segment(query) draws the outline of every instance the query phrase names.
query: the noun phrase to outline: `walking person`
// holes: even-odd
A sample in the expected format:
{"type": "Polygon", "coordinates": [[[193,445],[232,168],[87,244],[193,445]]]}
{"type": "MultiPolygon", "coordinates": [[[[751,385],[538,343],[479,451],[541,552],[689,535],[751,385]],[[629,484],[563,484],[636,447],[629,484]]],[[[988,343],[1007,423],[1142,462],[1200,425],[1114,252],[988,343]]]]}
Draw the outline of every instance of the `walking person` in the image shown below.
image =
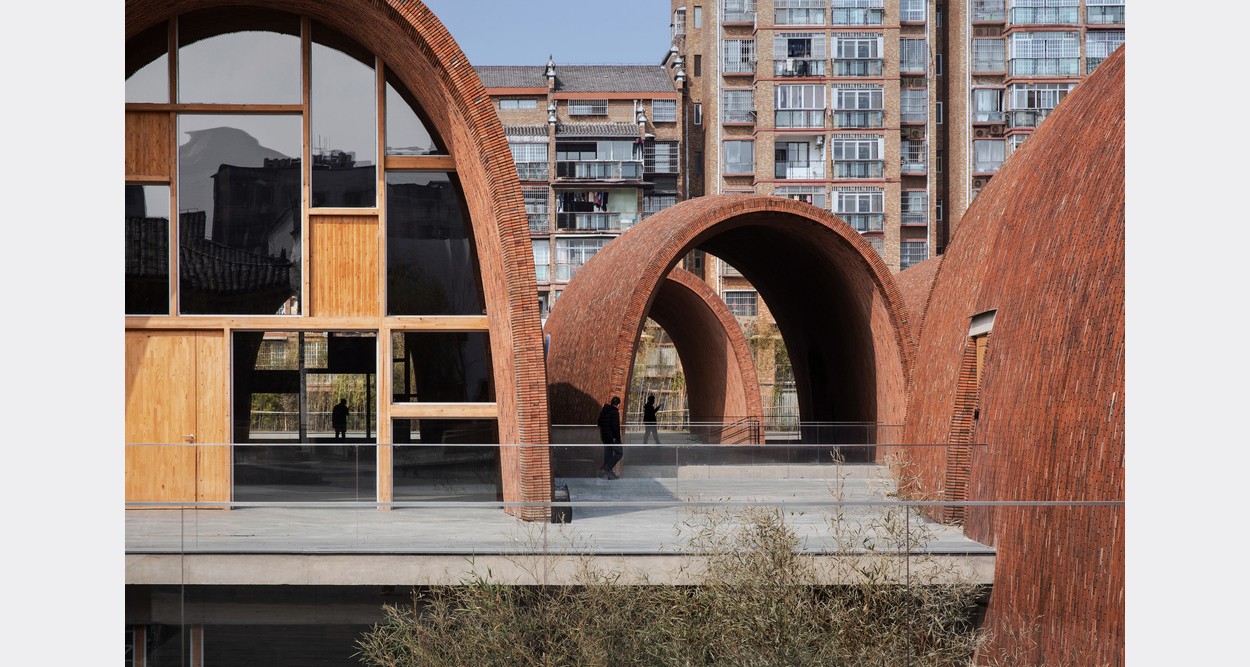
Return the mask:
{"type": "Polygon", "coordinates": [[[621,402],[619,397],[613,396],[609,402],[603,406],[598,418],[601,440],[604,445],[604,461],[600,471],[609,481],[619,478],[613,469],[623,457],[623,450],[621,443],[620,413],[618,407],[621,402]]]}
{"type": "Polygon", "coordinates": [[[332,425],[335,433],[334,440],[346,440],[347,423],[349,411],[346,398],[342,398],[339,403],[332,408],[332,425]]]}
{"type": "Polygon", "coordinates": [[[650,437],[655,437],[655,444],[661,444],[658,435],[658,421],[657,417],[659,408],[656,404],[654,395],[649,395],[643,409],[644,434],[643,443],[647,443],[650,437]]]}

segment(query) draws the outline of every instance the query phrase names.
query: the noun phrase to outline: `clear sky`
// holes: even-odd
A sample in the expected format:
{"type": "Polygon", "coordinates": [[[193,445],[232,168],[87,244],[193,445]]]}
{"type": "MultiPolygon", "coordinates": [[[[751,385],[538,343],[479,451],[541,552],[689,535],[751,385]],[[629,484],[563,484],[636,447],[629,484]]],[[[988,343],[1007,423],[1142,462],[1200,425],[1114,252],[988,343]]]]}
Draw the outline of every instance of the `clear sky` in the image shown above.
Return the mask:
{"type": "Polygon", "coordinates": [[[662,0],[424,0],[425,4],[436,14],[474,65],[543,65],[550,53],[558,64],[658,64],[671,45],[670,28],[670,2],[662,0]]]}

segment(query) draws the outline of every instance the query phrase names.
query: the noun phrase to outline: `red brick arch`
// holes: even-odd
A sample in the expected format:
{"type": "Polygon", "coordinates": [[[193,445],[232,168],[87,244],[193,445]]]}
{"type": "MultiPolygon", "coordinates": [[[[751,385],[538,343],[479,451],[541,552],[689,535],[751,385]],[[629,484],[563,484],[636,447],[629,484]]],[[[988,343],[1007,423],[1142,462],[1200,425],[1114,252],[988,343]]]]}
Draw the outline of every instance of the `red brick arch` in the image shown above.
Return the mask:
{"type": "Polygon", "coordinates": [[[552,311],[545,327],[551,338],[547,361],[553,421],[566,424],[593,423],[599,406],[611,395],[626,395],[637,338],[665,278],[685,254],[695,248],[702,248],[728,261],[756,286],[776,319],[794,365],[801,417],[808,421],[877,421],[901,424],[905,413],[907,379],[912,355],[911,335],[903,302],[884,263],[859,234],[830,213],[796,201],[759,195],[725,195],[689,200],[653,216],[612,242],[581,268],[552,311]]]}
{"type": "Polygon", "coordinates": [[[691,422],[722,422],[728,419],[749,418],[762,422],[763,416],[759,385],[749,345],[737,320],[711,287],[697,276],[680,268],[675,268],[661,284],[648,316],[666,330],[673,342],[687,378],[693,378],[695,383],[687,382],[687,394],[691,422]]]}
{"type": "MultiPolygon", "coordinates": [[[[249,5],[307,16],[333,27],[379,56],[418,102],[431,126],[452,156],[470,215],[488,318],[501,443],[544,444],[548,441],[548,418],[541,327],[536,300],[535,270],[521,191],[503,130],[496,112],[471,64],[440,21],[419,0],[250,0],[249,5]]],[[[546,447],[503,449],[505,500],[550,500],[549,462],[546,447]]],[[[226,0],[127,0],[125,33],[128,40],[153,25],[194,10],[230,5],[226,0]]]]}

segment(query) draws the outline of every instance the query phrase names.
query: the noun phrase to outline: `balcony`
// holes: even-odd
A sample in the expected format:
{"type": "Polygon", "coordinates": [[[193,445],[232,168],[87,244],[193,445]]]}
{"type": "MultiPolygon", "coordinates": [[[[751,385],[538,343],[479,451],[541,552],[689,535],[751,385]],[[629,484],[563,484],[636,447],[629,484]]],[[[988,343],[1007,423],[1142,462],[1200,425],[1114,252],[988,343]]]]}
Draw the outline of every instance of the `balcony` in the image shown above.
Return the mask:
{"type": "Polygon", "coordinates": [[[754,74],[755,70],[755,59],[722,59],[722,74],[728,75],[739,74],[754,74]]]}
{"type": "Polygon", "coordinates": [[[1080,59],[1074,56],[1073,58],[1014,58],[1009,60],[1010,76],[1078,76],[1080,59]]]}
{"type": "Polygon", "coordinates": [[[1093,25],[1120,25],[1125,23],[1125,7],[1122,5],[1115,5],[1099,6],[1087,5],[1086,10],[1086,23],[1093,25]]]}
{"type": "Polygon", "coordinates": [[[927,144],[922,142],[903,141],[901,149],[901,159],[900,172],[905,175],[909,174],[913,175],[927,173],[927,144]]]}
{"type": "Polygon", "coordinates": [[[833,127],[838,129],[851,128],[884,128],[884,110],[838,110],[833,113],[833,127]]]}
{"type": "Polygon", "coordinates": [[[883,76],[883,59],[836,59],[835,64],[835,75],[842,77],[878,77],[883,76]]]}
{"type": "Polygon", "coordinates": [[[754,124],[756,120],[756,112],[752,109],[722,109],[722,122],[726,124],[737,123],[754,124]]]}
{"type": "Polygon", "coordinates": [[[1004,160],[999,160],[976,160],[974,163],[973,172],[979,174],[989,174],[997,172],[1004,160]]]}
{"type": "Polygon", "coordinates": [[[744,23],[755,24],[756,13],[753,7],[749,9],[741,9],[725,7],[723,12],[722,23],[744,23]]]}
{"type": "Polygon", "coordinates": [[[519,180],[524,181],[547,181],[549,177],[549,166],[547,162],[517,162],[516,166],[519,180]]]}
{"type": "Polygon", "coordinates": [[[906,226],[924,226],[928,224],[928,217],[927,212],[903,212],[901,215],[901,225],[906,226]]]}
{"type": "Polygon", "coordinates": [[[778,128],[824,128],[824,110],[779,110],[775,112],[774,126],[778,128]]]}
{"type": "Polygon", "coordinates": [[[1005,114],[1000,110],[974,110],[972,116],[972,122],[975,124],[994,124],[1003,123],[1005,114]]]}
{"type": "Polygon", "coordinates": [[[550,219],[548,213],[528,213],[528,221],[530,232],[536,234],[542,234],[550,232],[550,219]]]}
{"type": "Polygon", "coordinates": [[[536,263],[535,267],[536,271],[536,282],[541,283],[546,283],[550,282],[550,263],[536,263]]]}
{"type": "Polygon", "coordinates": [[[1106,58],[1102,57],[1086,56],[1086,74],[1092,73],[1097,66],[1106,58]]]}
{"type": "Polygon", "coordinates": [[[900,113],[900,119],[901,123],[918,123],[922,124],[927,122],[927,110],[922,107],[921,109],[902,109],[900,113]]]}
{"type": "Polygon", "coordinates": [[[632,213],[610,212],[559,212],[557,216],[557,231],[585,231],[590,232],[623,231],[631,227],[636,221],[636,214],[632,213]]]}
{"type": "Polygon", "coordinates": [[[1012,128],[1036,128],[1052,110],[1048,109],[1023,109],[1019,110],[1013,110],[1008,113],[1008,125],[1012,128]]]}
{"type": "Polygon", "coordinates": [[[774,61],[774,75],[781,77],[802,77],[825,76],[825,60],[809,58],[788,58],[774,61]]]}
{"type": "Polygon", "coordinates": [[[992,22],[1001,23],[1005,21],[1006,17],[1005,4],[1005,0],[973,0],[972,5],[972,18],[973,22],[992,22]]]}
{"type": "Polygon", "coordinates": [[[835,215],[847,222],[852,228],[861,233],[870,232],[879,232],[883,231],[884,221],[884,213],[841,213],[835,212],[835,215]]]}
{"type": "Polygon", "coordinates": [[[901,62],[900,63],[900,73],[925,74],[927,73],[925,62],[923,58],[912,58],[901,62]]]}
{"type": "Polygon", "coordinates": [[[775,162],[775,179],[824,179],[826,171],[824,160],[819,161],[797,162],[775,162]]]}
{"type": "Polygon", "coordinates": [[[641,180],[643,172],[643,161],[596,160],[592,161],[557,161],[557,177],[564,179],[595,180],[641,180]]]}
{"type": "Polygon", "coordinates": [[[884,9],[880,7],[840,8],[834,7],[831,12],[830,21],[832,25],[839,26],[872,25],[876,26],[883,25],[884,9]]]}
{"type": "Polygon", "coordinates": [[[1062,7],[1014,7],[1010,10],[1008,24],[1013,25],[1066,25],[1079,23],[1079,15],[1078,6],[1074,5],[1062,7]]]}
{"type": "Polygon", "coordinates": [[[844,161],[840,160],[834,162],[835,172],[834,177],[838,179],[878,179],[884,177],[884,162],[880,160],[870,160],[844,161]]]}
{"type": "Polygon", "coordinates": [[[780,26],[825,25],[825,0],[777,0],[774,15],[774,24],[780,26]]]}

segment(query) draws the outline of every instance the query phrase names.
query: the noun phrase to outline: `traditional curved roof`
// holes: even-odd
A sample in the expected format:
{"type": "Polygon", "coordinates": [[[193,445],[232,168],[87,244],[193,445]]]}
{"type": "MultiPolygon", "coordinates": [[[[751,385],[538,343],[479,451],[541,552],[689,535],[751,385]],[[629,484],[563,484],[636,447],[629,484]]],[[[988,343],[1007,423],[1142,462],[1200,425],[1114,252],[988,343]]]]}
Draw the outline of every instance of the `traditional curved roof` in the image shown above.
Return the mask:
{"type": "MultiPolygon", "coordinates": [[[[963,476],[969,500],[1124,500],[1125,58],[1121,47],[1071,92],[1034,134],[1009,158],[966,213],[935,275],[918,344],[905,436],[907,442],[945,442],[956,426],[962,372],[968,373],[969,317],[996,309],[981,376],[978,419],[970,435],[985,448],[973,448],[962,471],[953,469],[946,452],[915,453],[926,487],[939,492],[963,476]]],[[[1041,623],[1036,655],[1020,656],[1032,663],[1073,658],[1084,664],[1122,664],[1124,656],[1124,519],[1123,507],[969,507],[964,528],[970,537],[997,547],[994,593],[987,619],[1002,647],[1017,622],[1041,623]]]]}
{"type": "Polygon", "coordinates": [[[757,288],[775,318],[793,362],[801,416],[808,421],[884,421],[898,425],[903,419],[911,341],[905,309],[890,274],[878,255],[851,227],[825,210],[784,198],[754,195],[726,195],[688,200],[648,218],[605,247],[581,269],[562,294],[546,323],[549,335],[548,372],[553,420],[566,424],[593,423],[599,406],[610,395],[626,396],[637,338],[665,278],[690,249],[701,248],[731,263],[757,288]]]}
{"type": "MultiPolygon", "coordinates": [[[[497,114],[474,68],[440,21],[420,0],[251,0],[251,6],[300,14],[330,25],[379,57],[421,108],[432,133],[437,134],[452,157],[470,215],[488,317],[501,443],[546,444],[548,439],[545,373],[533,258],[521,190],[506,139],[497,114]]],[[[550,499],[550,474],[546,448],[504,448],[504,497],[534,501],[550,499]]],[[[127,0],[125,30],[127,41],[161,22],[187,12],[228,4],[222,0],[127,0]]]]}

